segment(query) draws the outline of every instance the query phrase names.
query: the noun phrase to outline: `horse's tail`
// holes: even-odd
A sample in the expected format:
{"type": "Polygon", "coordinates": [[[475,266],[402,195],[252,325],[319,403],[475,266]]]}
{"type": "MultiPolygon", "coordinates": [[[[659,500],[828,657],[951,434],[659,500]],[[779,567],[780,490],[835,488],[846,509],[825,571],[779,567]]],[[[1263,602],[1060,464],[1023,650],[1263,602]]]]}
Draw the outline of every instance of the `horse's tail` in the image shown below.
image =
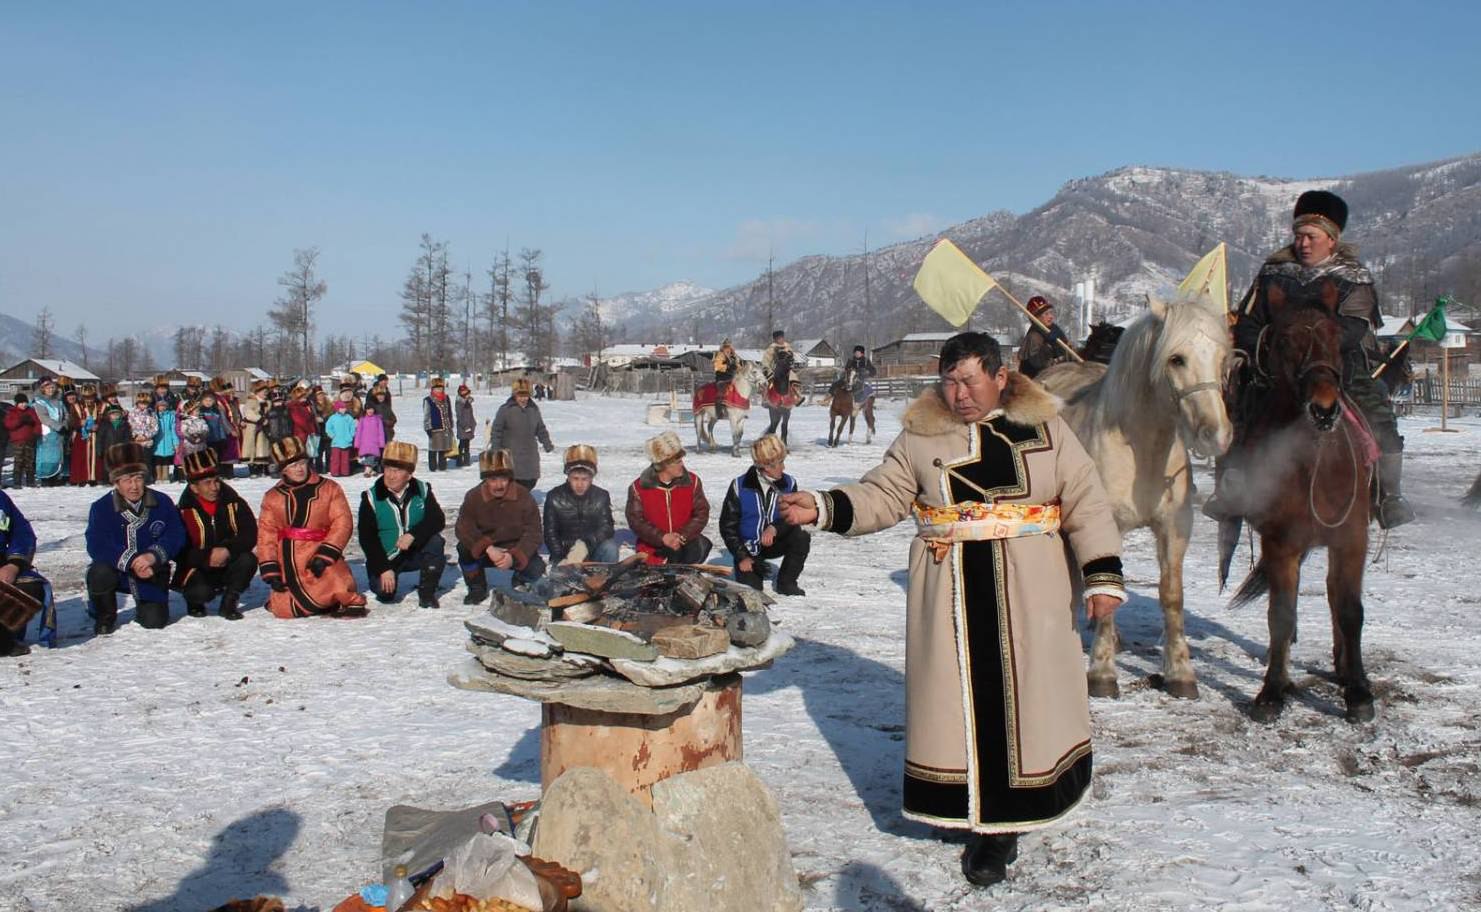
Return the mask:
{"type": "Polygon", "coordinates": [[[1481,472],[1477,477],[1466,494],[1462,499],[1462,504],[1473,509],[1477,508],[1481,508],[1481,472]]]}
{"type": "Polygon", "coordinates": [[[1262,556],[1240,586],[1231,599],[1228,607],[1233,608],[1242,607],[1251,603],[1268,593],[1270,588],[1270,583],[1265,564],[1262,556]]]}

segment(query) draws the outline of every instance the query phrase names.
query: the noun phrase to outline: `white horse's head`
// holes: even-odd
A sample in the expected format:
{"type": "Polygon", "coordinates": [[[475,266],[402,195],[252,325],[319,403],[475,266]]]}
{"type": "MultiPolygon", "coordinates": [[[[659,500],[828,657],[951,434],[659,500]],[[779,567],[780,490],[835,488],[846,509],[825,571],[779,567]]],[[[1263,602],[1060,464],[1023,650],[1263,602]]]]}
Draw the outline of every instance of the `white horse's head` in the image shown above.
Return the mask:
{"type": "Polygon", "coordinates": [[[760,369],[755,362],[740,360],[732,383],[737,393],[742,397],[749,400],[760,373],[760,369]]]}
{"type": "Polygon", "coordinates": [[[1233,429],[1224,404],[1223,389],[1232,353],[1232,344],[1225,313],[1214,301],[1202,296],[1169,302],[1150,297],[1148,314],[1140,321],[1152,320],[1160,324],[1145,367],[1149,372],[1148,381],[1154,389],[1163,389],[1176,405],[1180,438],[1196,454],[1204,457],[1221,456],[1232,443],[1233,429]]]}

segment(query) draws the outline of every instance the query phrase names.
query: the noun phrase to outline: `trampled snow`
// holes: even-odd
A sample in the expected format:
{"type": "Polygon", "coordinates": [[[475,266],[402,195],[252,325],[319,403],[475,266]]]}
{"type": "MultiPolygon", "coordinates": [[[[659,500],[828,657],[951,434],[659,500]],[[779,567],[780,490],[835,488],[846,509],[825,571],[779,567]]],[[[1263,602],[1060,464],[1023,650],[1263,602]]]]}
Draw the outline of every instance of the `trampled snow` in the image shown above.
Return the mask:
{"type": "MultiPolygon", "coordinates": [[[[810,909],[870,910],[1012,909],[1434,910],[1481,907],[1476,708],[1480,694],[1481,518],[1454,505],[1481,463],[1481,421],[1458,420],[1459,434],[1423,434],[1433,419],[1404,419],[1409,445],[1407,483],[1422,519],[1394,533],[1366,580],[1365,659],[1379,699],[1375,724],[1347,725],[1333,682],[1322,554],[1306,562],[1293,673],[1302,693],[1274,726],[1250,722],[1245,708],[1259,685],[1267,639],[1263,609],[1229,610],[1216,590],[1213,523],[1198,518],[1187,564],[1188,631],[1203,698],[1177,702],[1146,684],[1159,665],[1155,557],[1150,535],[1130,534],[1125,559],[1134,599],[1120,611],[1122,699],[1094,702],[1096,772],[1093,799],[1063,828],[1026,836],[1008,882],[985,892],[968,886],[957,869],[963,841],[902,820],[898,809],[903,746],[904,570],[909,527],[854,540],[819,535],[801,582],[809,596],[779,599],[772,615],[800,644],[771,669],[746,675],[745,758],[775,793],[810,909]]],[[[0,664],[0,764],[9,785],[0,796],[0,910],[197,910],[260,893],[282,896],[290,909],[325,909],[375,877],[383,813],[396,802],[440,809],[538,796],[539,707],[514,697],[454,690],[445,676],[465,655],[463,587],[450,566],[441,611],[418,610],[413,594],[360,620],[276,620],[260,609],[266,590],[254,584],[243,622],[187,618],[177,596],[172,626],[153,632],[125,622],[113,637],[92,638],[82,599],[84,517],[99,488],[16,492],[42,540],[37,562],[57,586],[65,642],[0,664]]],[[[621,510],[622,490],[642,465],[644,401],[586,398],[541,405],[557,447],[584,441],[599,446],[602,483],[621,510]]],[[[790,469],[807,487],[841,484],[871,467],[897,431],[901,403],[885,403],[875,443],[824,448],[825,413],[812,406],[794,412],[790,469]]],[[[717,513],[725,486],[746,461],[690,453],[717,513]]],[[[451,514],[477,476],[472,468],[428,476],[451,514]]],[[[420,427],[416,397],[398,399],[402,432],[420,427]]],[[[541,490],[558,481],[560,449],[544,458],[541,490]]],[[[242,479],[235,486],[255,504],[267,483],[242,479]]],[[[353,499],[368,483],[359,477],[343,480],[353,499]]],[[[748,441],[761,432],[759,411],[745,427],[748,441]]],[[[496,400],[479,399],[479,418],[490,417],[496,400]]]]}

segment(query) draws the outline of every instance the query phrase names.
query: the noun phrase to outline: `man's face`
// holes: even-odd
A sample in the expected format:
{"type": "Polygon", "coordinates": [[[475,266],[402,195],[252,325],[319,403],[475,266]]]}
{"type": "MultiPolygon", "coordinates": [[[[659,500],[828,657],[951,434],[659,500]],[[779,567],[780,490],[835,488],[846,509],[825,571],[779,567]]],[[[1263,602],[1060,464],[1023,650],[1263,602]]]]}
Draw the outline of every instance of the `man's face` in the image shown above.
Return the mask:
{"type": "Polygon", "coordinates": [[[512,479],[505,475],[497,475],[484,479],[483,483],[486,491],[491,498],[498,499],[503,498],[508,492],[512,479]]]}
{"type": "Polygon", "coordinates": [[[1302,225],[1294,230],[1293,248],[1299,262],[1304,266],[1318,265],[1332,255],[1336,248],[1337,241],[1316,225],[1302,225]]]}
{"type": "Polygon", "coordinates": [[[578,496],[584,496],[590,488],[592,483],[592,474],[583,470],[572,470],[567,476],[570,487],[573,493],[578,496]]]}
{"type": "Polygon", "coordinates": [[[145,476],[141,473],[135,473],[120,478],[114,482],[115,488],[124,499],[130,502],[136,502],[141,499],[145,489],[145,476]]]}
{"type": "Polygon", "coordinates": [[[785,459],[768,464],[758,466],[759,470],[769,479],[773,481],[779,481],[783,476],[785,469],[785,459]]]}
{"type": "Polygon", "coordinates": [[[682,457],[678,457],[658,465],[656,474],[658,479],[661,483],[670,483],[677,480],[683,476],[685,469],[682,457]]]}
{"type": "Polygon", "coordinates": [[[517,405],[522,406],[526,405],[530,400],[530,393],[521,391],[515,394],[514,398],[517,405]]]}
{"type": "Polygon", "coordinates": [[[983,371],[981,359],[974,356],[965,357],[940,377],[943,397],[955,415],[962,420],[969,423],[981,420],[997,407],[1007,380],[1007,369],[1001,366],[995,375],[983,371]]]}
{"type": "Polygon", "coordinates": [[[168,391],[168,387],[164,385],[160,385],[155,388],[155,392],[158,397],[163,397],[167,395],[168,391]]]}
{"type": "Polygon", "coordinates": [[[1049,307],[1042,312],[1039,317],[1040,321],[1047,327],[1054,325],[1056,313],[1053,307],[1049,307]]]}
{"type": "Polygon", "coordinates": [[[293,483],[300,483],[306,480],[309,474],[309,465],[307,459],[299,459],[282,468],[282,476],[293,483]]]}
{"type": "Polygon", "coordinates": [[[214,502],[218,499],[221,483],[218,477],[209,477],[191,482],[190,487],[195,494],[197,498],[205,502],[214,502]]]}
{"type": "Polygon", "coordinates": [[[412,473],[405,469],[387,465],[384,469],[384,481],[388,489],[394,493],[399,494],[408,486],[412,473]]]}

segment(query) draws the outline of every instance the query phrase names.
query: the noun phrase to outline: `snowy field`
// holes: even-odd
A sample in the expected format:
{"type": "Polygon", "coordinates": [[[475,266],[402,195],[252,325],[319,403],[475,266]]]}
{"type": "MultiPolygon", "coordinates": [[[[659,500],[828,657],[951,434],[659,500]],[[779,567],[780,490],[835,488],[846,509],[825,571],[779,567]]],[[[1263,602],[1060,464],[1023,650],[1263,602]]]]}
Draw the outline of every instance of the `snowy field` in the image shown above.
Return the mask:
{"type": "MultiPolygon", "coordinates": [[[[908,526],[857,541],[819,536],[802,582],[808,598],[780,600],[772,615],[800,641],[797,650],[745,681],[745,758],[776,794],[809,909],[879,910],[1009,909],[1434,910],[1481,908],[1481,738],[1474,723],[1481,690],[1481,517],[1452,506],[1481,464],[1481,421],[1459,420],[1460,434],[1423,434],[1428,419],[1406,419],[1409,490],[1422,519],[1394,533],[1366,580],[1365,654],[1379,702],[1377,722],[1356,728],[1342,721],[1340,695],[1329,679],[1331,644],[1320,554],[1307,563],[1292,673],[1303,692],[1274,726],[1252,724],[1245,710],[1259,683],[1267,635],[1262,609],[1228,610],[1215,585],[1214,524],[1199,518],[1187,568],[1190,640],[1203,698],[1176,702],[1145,684],[1158,665],[1157,569],[1149,535],[1130,535],[1125,558],[1134,598],[1119,614],[1127,650],[1120,656],[1123,698],[1093,704],[1097,756],[1094,798],[1068,827],[1026,837],[1008,882],[986,892],[969,888],[958,871],[961,838],[946,840],[899,817],[903,730],[903,590],[908,526]]],[[[187,618],[176,595],[171,627],[153,632],[125,622],[113,637],[92,639],[82,596],[84,517],[99,488],[17,492],[42,541],[36,562],[57,586],[64,643],[0,665],[0,766],[10,777],[0,800],[0,910],[203,910],[235,896],[282,895],[291,909],[325,909],[375,877],[383,811],[396,802],[445,808],[538,795],[538,706],[512,697],[453,690],[444,677],[465,656],[463,586],[450,566],[441,611],[417,610],[414,594],[359,621],[275,619],[259,608],[267,590],[255,584],[243,622],[187,618]]],[[[642,467],[643,401],[587,398],[542,406],[558,450],[543,458],[542,490],[559,481],[560,447],[581,441],[600,447],[602,483],[621,510],[623,488],[642,467]]],[[[822,445],[827,416],[815,406],[794,412],[790,469],[808,487],[850,481],[874,463],[898,429],[899,402],[884,404],[877,441],[829,450],[822,445]]],[[[725,455],[690,455],[717,512],[726,483],[747,464],[725,455]]],[[[430,477],[450,515],[478,476],[472,467],[430,477]]],[[[420,427],[418,399],[397,400],[404,432],[420,427]]],[[[255,505],[267,483],[240,479],[236,487],[255,505]]],[[[746,427],[748,441],[765,426],[760,410],[746,427]]],[[[368,480],[345,479],[353,503],[368,480]]],[[[479,400],[479,420],[491,417],[496,400],[479,400]]]]}

